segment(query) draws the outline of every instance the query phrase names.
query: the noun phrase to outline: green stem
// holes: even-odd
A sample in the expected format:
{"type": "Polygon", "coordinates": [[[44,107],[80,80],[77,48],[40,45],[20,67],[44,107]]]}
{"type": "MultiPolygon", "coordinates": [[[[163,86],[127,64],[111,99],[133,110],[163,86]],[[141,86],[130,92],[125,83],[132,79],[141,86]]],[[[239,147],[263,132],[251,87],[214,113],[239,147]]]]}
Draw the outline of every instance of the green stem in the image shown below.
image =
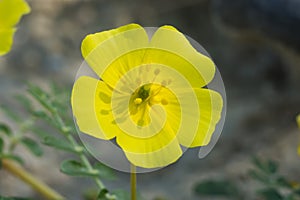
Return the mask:
{"type": "Polygon", "coordinates": [[[45,197],[50,200],[64,200],[65,198],[51,188],[43,182],[40,180],[36,178],[31,174],[23,169],[22,167],[17,165],[13,162],[9,160],[5,159],[3,159],[2,162],[2,166],[8,171],[15,176],[19,178],[29,185],[38,192],[45,197]]]}
{"type": "MultiPolygon", "coordinates": [[[[79,145],[72,135],[71,134],[71,129],[70,129],[66,126],[64,122],[56,110],[55,110],[52,114],[54,118],[57,122],[59,124],[60,130],[65,136],[72,146],[76,149],[79,145]]],[[[84,151],[79,151],[81,152],[78,152],[80,159],[87,169],[92,170],[90,171],[94,170],[94,169],[88,159],[84,154],[84,151]]],[[[95,177],[93,178],[100,191],[101,191],[107,188],[105,186],[103,183],[98,177],[95,177]]],[[[105,195],[110,199],[115,199],[115,196],[108,193],[105,195]]]]}
{"type": "Polygon", "coordinates": [[[137,199],[136,188],[137,183],[136,178],[136,169],[135,165],[131,164],[131,176],[130,180],[131,184],[131,200],[135,200],[137,199]]]}
{"type": "MultiPolygon", "coordinates": [[[[82,154],[81,153],[80,158],[81,160],[87,168],[87,169],[92,170],[94,170],[87,158],[82,154]]],[[[101,191],[102,190],[106,188],[105,187],[101,180],[99,178],[95,177],[94,180],[97,185],[101,191]]]]}
{"type": "MultiPolygon", "coordinates": [[[[53,112],[55,113],[52,113],[57,122],[59,123],[61,128],[61,132],[63,132],[66,136],[67,139],[71,144],[75,148],[79,146],[75,139],[73,137],[70,133],[69,130],[71,129],[66,128],[66,126],[64,122],[57,112],[53,112]]],[[[94,170],[92,166],[87,158],[83,153],[83,151],[81,152],[79,152],[79,156],[81,161],[82,161],[86,168],[90,170],[94,170]]],[[[104,185],[100,179],[96,177],[95,176],[94,180],[96,184],[99,188],[101,190],[106,189],[104,185]]]]}
{"type": "MultiPolygon", "coordinates": [[[[92,166],[87,158],[83,153],[82,151],[79,156],[81,161],[82,161],[86,168],[90,170],[94,170],[92,166]]],[[[95,177],[94,180],[97,185],[101,191],[102,190],[106,188],[105,187],[101,180],[99,178],[95,177]]],[[[78,148],[78,144],[74,138],[69,134],[67,136],[68,141],[76,148],[77,146],[78,148]]]]}

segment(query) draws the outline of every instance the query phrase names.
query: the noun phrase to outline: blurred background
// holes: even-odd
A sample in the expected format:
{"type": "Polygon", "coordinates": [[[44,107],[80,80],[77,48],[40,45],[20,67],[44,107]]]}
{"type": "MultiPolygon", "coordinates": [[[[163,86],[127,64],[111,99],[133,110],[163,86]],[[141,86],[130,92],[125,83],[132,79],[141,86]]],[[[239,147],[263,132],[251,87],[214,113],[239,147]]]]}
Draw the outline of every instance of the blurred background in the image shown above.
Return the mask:
{"type": "MultiPolygon", "coordinates": [[[[178,162],[162,170],[138,176],[138,189],[146,199],[154,199],[158,197],[175,200],[195,200],[200,198],[193,193],[193,187],[198,181],[218,177],[233,180],[243,188],[246,194],[246,199],[255,199],[250,191],[257,185],[245,175],[251,166],[251,156],[258,155],[263,158],[274,159],[280,163],[280,172],[291,179],[300,181],[300,158],[297,153],[300,132],[297,128],[295,118],[300,110],[300,0],[295,0],[145,0],[27,0],[33,11],[24,17],[18,27],[12,51],[0,59],[0,104],[10,104],[10,99],[14,94],[25,90],[27,81],[44,86],[53,81],[71,88],[76,72],[82,61],[80,47],[82,39],[88,34],[134,22],[147,27],[156,27],[167,24],[174,26],[200,43],[210,54],[222,75],[227,94],[227,117],[222,135],[214,149],[207,157],[201,160],[197,159],[198,149],[188,150],[178,162]]],[[[80,192],[94,185],[89,180],[69,177],[59,172],[59,163],[66,155],[45,147],[46,154],[40,161],[28,154],[25,166],[63,194],[70,200],[81,200],[80,192]]],[[[0,171],[0,194],[11,196],[35,196],[34,192],[27,186],[4,171],[0,171]]],[[[129,175],[117,172],[119,180],[106,183],[109,188],[122,188],[129,189],[129,175]]],[[[5,115],[0,115],[0,120],[5,120],[5,115]]]]}

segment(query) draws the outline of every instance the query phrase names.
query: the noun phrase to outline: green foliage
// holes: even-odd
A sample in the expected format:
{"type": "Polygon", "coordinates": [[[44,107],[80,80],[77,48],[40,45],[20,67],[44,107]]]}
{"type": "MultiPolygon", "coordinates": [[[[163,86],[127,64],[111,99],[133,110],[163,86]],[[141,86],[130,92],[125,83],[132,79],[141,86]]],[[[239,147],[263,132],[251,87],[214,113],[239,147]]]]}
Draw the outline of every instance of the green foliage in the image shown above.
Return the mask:
{"type": "Polygon", "coordinates": [[[113,180],[117,179],[116,178],[116,176],[113,170],[105,165],[99,162],[98,162],[94,164],[93,167],[93,168],[98,170],[99,172],[99,176],[104,179],[113,180]]]}
{"type": "MultiPolygon", "coordinates": [[[[31,116],[23,119],[21,116],[15,114],[15,112],[10,108],[6,106],[1,106],[2,111],[11,121],[12,119],[12,124],[16,126],[16,129],[14,130],[7,124],[3,122],[0,122],[0,139],[1,141],[0,159],[8,159],[13,160],[21,164],[25,164],[21,156],[15,153],[15,148],[20,144],[26,147],[33,155],[38,156],[42,156],[43,152],[42,148],[40,147],[39,143],[30,137],[27,136],[33,133],[29,130],[33,125],[34,120],[35,122],[35,117],[31,116]]],[[[23,99],[24,100],[25,96],[23,99]]]]}
{"type": "MultiPolygon", "coordinates": [[[[112,200],[116,199],[123,200],[130,200],[131,198],[131,196],[129,192],[125,190],[117,189],[119,190],[114,190],[112,191],[110,196],[107,196],[108,192],[107,190],[103,190],[100,192],[99,193],[94,190],[88,190],[84,195],[84,199],[87,200],[112,200]]],[[[143,199],[139,193],[136,200],[143,200],[143,199]]],[[[163,200],[167,200],[165,199],[160,199],[163,200]]]]}
{"type": "Polygon", "coordinates": [[[0,158],[3,159],[9,159],[17,162],[22,165],[24,164],[24,161],[20,156],[11,154],[2,154],[2,156],[0,158]]]}
{"type": "Polygon", "coordinates": [[[3,123],[0,123],[0,134],[1,132],[8,136],[11,136],[12,134],[12,132],[9,126],[3,123]]]}
{"type": "Polygon", "coordinates": [[[284,199],[282,195],[274,188],[267,188],[265,189],[264,189],[257,191],[258,194],[266,200],[282,200],[284,199]]]}
{"type": "Polygon", "coordinates": [[[2,138],[0,138],[0,154],[2,154],[4,146],[4,142],[2,138]]]}
{"type": "Polygon", "coordinates": [[[42,143],[50,147],[73,154],[73,155],[77,156],[78,160],[67,160],[63,161],[60,168],[63,173],[72,176],[83,176],[92,178],[95,182],[101,194],[102,199],[114,200],[118,198],[109,192],[105,187],[100,178],[109,179],[116,179],[113,170],[106,166],[100,163],[95,163],[93,166],[88,159],[88,155],[83,145],[77,141],[76,128],[71,114],[69,104],[70,94],[68,90],[61,88],[54,84],[50,85],[50,92],[32,84],[28,84],[28,95],[19,95],[15,96],[17,101],[27,113],[27,116],[23,118],[22,116],[17,115],[15,111],[9,107],[3,106],[1,107],[4,114],[18,126],[18,130],[14,131],[6,124],[0,122],[0,160],[4,158],[15,160],[23,164],[22,158],[15,154],[14,151],[15,147],[20,144],[25,146],[29,151],[36,156],[42,156],[43,150],[37,140],[32,137],[32,133],[43,142],[42,143]],[[7,141],[6,147],[4,152],[4,141],[7,141]],[[7,140],[3,140],[3,136],[7,138],[7,140]]]}
{"type": "Polygon", "coordinates": [[[90,177],[94,180],[103,196],[100,198],[116,199],[114,195],[110,194],[103,184],[100,178],[107,178],[111,179],[114,178],[114,174],[111,169],[97,162],[93,167],[88,159],[88,156],[83,145],[76,140],[76,129],[70,112],[65,112],[70,110],[69,105],[70,93],[54,84],[50,87],[50,93],[35,85],[29,84],[28,91],[31,96],[39,105],[42,109],[34,109],[26,99],[21,98],[22,103],[32,114],[34,116],[42,121],[45,125],[49,126],[55,130],[57,134],[46,135],[43,139],[44,144],[53,148],[71,153],[77,156],[79,160],[67,160],[63,161],[60,167],[61,172],[71,176],[81,176],[90,177]],[[107,191],[104,194],[103,191],[107,191]]]}
{"type": "MultiPolygon", "coordinates": [[[[116,190],[112,192],[118,199],[125,200],[130,200],[131,198],[130,193],[128,191],[122,190],[116,190]]],[[[141,197],[139,196],[136,198],[139,200],[141,200],[141,197]]]]}
{"type": "Polygon", "coordinates": [[[46,136],[43,141],[43,142],[45,145],[53,147],[57,149],[74,153],[79,153],[83,151],[83,148],[80,146],[74,147],[64,140],[59,139],[51,136],[46,136]]]}
{"type": "MultiPolygon", "coordinates": [[[[15,114],[18,112],[16,112],[10,108],[6,106],[2,105],[0,107],[2,111],[5,115],[7,117],[12,120],[12,121],[21,123],[22,119],[19,115],[15,114]]],[[[7,126],[6,124],[5,126],[7,126]]]]}
{"type": "Polygon", "coordinates": [[[99,176],[99,171],[94,169],[88,169],[84,164],[79,161],[73,160],[65,160],[61,165],[60,170],[64,173],[71,176],[90,176],[95,177],[99,176]]]}
{"type": "Polygon", "coordinates": [[[30,138],[26,137],[23,137],[21,140],[21,142],[24,146],[28,148],[28,150],[32,152],[35,156],[41,156],[43,155],[43,151],[39,144],[34,140],[30,138]]]}
{"type": "Polygon", "coordinates": [[[252,160],[252,162],[257,168],[258,169],[262,172],[269,175],[275,174],[278,170],[278,163],[275,162],[271,160],[263,161],[256,157],[255,156],[252,160]]]}
{"type": "Polygon", "coordinates": [[[267,200],[293,200],[300,199],[300,195],[296,193],[298,189],[289,181],[284,177],[278,173],[278,163],[275,162],[271,160],[266,160],[266,161],[258,159],[259,158],[253,158],[252,162],[255,167],[255,168],[249,171],[249,175],[255,180],[260,183],[262,188],[256,191],[256,192],[262,199],[267,200]]]}
{"type": "MultiPolygon", "coordinates": [[[[108,195],[109,194],[107,189],[102,189],[99,193],[97,197],[97,200],[109,200],[112,198],[108,197],[108,195]]],[[[113,199],[115,199],[114,196],[113,199]]]]}
{"type": "Polygon", "coordinates": [[[233,182],[226,180],[205,180],[195,185],[194,190],[195,194],[199,195],[212,196],[221,196],[226,197],[237,198],[239,195],[239,191],[237,187],[233,182]]]}
{"type": "Polygon", "coordinates": [[[0,200],[33,200],[29,198],[12,197],[6,197],[0,196],[0,200]]]}
{"type": "MultiPolygon", "coordinates": [[[[263,160],[256,157],[252,159],[253,167],[248,173],[249,177],[256,181],[259,187],[256,191],[249,191],[256,194],[260,200],[300,200],[300,189],[299,184],[295,184],[288,180],[283,176],[279,174],[278,170],[279,166],[278,163],[271,160],[263,160]]],[[[213,197],[216,196],[220,196],[227,199],[244,199],[242,195],[243,193],[242,189],[238,187],[238,185],[228,180],[206,180],[196,184],[193,192],[197,195],[204,195],[213,197]]]]}

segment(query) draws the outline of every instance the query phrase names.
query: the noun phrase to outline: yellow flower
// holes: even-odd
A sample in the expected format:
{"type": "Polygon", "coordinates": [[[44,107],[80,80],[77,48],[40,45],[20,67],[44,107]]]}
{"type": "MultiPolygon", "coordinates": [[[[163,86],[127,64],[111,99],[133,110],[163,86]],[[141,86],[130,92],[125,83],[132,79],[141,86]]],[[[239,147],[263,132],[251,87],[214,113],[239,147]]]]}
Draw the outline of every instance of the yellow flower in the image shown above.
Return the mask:
{"type": "Polygon", "coordinates": [[[20,20],[22,16],[22,15],[26,14],[30,12],[30,8],[27,3],[23,0],[0,0],[0,55],[3,55],[10,51],[13,41],[13,36],[16,30],[15,26],[20,20]]]}
{"type": "Polygon", "coordinates": [[[137,24],[130,24],[116,29],[89,35],[82,42],[82,53],[85,60],[96,74],[98,78],[86,76],[79,77],[74,84],[71,98],[73,113],[80,131],[96,138],[107,140],[115,139],[117,144],[124,152],[128,160],[134,165],[145,168],[153,168],[166,166],[178,160],[182,154],[182,147],[197,147],[207,145],[209,142],[221,115],[223,103],[221,95],[217,92],[204,88],[213,78],[215,73],[215,66],[211,59],[201,54],[194,49],[184,35],[171,26],[162,26],[152,35],[150,40],[146,30],[137,24]]]}

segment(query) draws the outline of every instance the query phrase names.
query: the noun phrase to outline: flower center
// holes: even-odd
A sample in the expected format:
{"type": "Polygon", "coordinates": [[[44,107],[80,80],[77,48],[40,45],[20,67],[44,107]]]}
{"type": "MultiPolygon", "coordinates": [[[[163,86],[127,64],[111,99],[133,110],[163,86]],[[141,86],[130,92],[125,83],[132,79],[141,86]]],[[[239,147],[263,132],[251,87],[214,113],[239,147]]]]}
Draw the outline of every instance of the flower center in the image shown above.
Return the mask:
{"type": "Polygon", "coordinates": [[[131,96],[131,98],[129,104],[129,110],[131,118],[135,121],[137,125],[141,126],[145,126],[149,124],[150,121],[149,116],[149,111],[151,106],[155,104],[168,105],[168,101],[165,96],[164,98],[163,90],[164,86],[158,84],[154,84],[150,83],[151,84],[146,84],[138,88],[131,96]]]}
{"type": "Polygon", "coordinates": [[[134,99],[134,103],[138,105],[139,104],[140,104],[148,98],[149,96],[151,85],[152,84],[148,84],[144,85],[138,89],[137,93],[137,97],[134,99]]]}

